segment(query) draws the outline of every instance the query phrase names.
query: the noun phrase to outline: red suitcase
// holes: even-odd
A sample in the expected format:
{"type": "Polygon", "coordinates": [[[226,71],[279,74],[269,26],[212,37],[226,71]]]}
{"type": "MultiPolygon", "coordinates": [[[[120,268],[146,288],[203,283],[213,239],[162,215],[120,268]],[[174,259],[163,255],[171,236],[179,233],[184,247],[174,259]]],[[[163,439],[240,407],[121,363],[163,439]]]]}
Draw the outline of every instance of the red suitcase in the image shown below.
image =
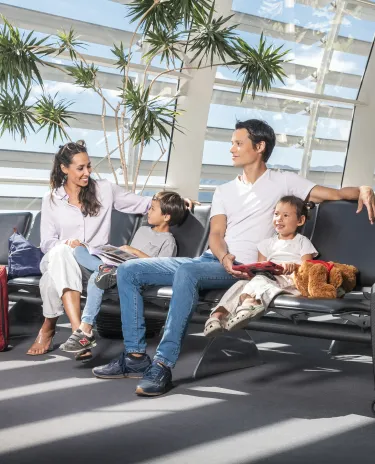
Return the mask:
{"type": "Polygon", "coordinates": [[[7,349],[8,343],[9,332],[8,311],[8,298],[7,277],[6,266],[0,266],[0,351],[7,349]]]}

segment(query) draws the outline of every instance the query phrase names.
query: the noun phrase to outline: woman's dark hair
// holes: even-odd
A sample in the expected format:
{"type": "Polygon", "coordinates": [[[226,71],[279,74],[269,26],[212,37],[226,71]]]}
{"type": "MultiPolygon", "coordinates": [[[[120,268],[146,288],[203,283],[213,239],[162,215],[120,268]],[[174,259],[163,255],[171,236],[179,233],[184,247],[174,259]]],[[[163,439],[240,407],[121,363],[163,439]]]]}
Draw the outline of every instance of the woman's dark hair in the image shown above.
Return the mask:
{"type": "Polygon", "coordinates": [[[159,201],[161,211],[163,215],[170,215],[170,219],[169,224],[171,226],[175,225],[179,225],[183,222],[187,210],[184,199],[178,194],[174,192],[167,191],[163,191],[158,193],[153,196],[153,200],[159,201]]]}
{"type": "Polygon", "coordinates": [[[235,126],[235,130],[242,129],[247,129],[249,139],[252,141],[253,147],[255,149],[257,144],[264,140],[265,143],[265,148],[262,154],[262,158],[265,163],[269,160],[276,143],[276,138],[275,133],[271,126],[264,121],[256,119],[251,119],[244,121],[238,121],[235,126]]]}
{"type": "MultiPolygon", "coordinates": [[[[288,195],[290,196],[284,196],[277,202],[280,203],[288,204],[295,207],[298,220],[300,220],[302,216],[305,216],[306,220],[308,220],[310,215],[310,210],[314,209],[315,207],[315,203],[311,201],[307,202],[306,202],[300,198],[293,195],[288,195]]],[[[299,226],[297,230],[299,231],[301,230],[303,226],[299,226]]]]}
{"type": "MultiPolygon", "coordinates": [[[[87,153],[86,143],[82,140],[75,142],[70,142],[59,147],[59,151],[55,155],[53,166],[50,176],[51,197],[52,199],[52,192],[62,186],[66,181],[66,176],[61,169],[61,165],[68,167],[72,162],[74,156],[79,153],[87,153]]],[[[82,187],[79,193],[79,201],[82,206],[82,212],[84,216],[98,216],[101,205],[96,196],[96,182],[90,176],[87,187],[82,187]]]]}

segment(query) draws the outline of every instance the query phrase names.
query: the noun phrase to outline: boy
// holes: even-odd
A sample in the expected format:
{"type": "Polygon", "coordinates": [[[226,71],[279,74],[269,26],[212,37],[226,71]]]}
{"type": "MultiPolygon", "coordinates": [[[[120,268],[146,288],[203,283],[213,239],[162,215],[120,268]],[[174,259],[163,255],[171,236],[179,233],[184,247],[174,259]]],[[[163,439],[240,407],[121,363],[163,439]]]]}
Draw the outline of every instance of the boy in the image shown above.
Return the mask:
{"type": "MultiPolygon", "coordinates": [[[[172,257],[177,255],[177,248],[175,240],[169,230],[170,226],[182,224],[186,210],[184,199],[176,193],[163,191],[153,197],[151,206],[148,212],[148,222],[151,227],[145,226],[140,227],[136,233],[130,246],[124,244],[121,249],[140,258],[161,257],[172,257]]],[[[80,326],[59,349],[63,351],[74,353],[82,353],[96,346],[96,342],[92,329],[96,317],[99,312],[104,291],[116,284],[117,267],[104,265],[101,259],[90,254],[84,245],[74,249],[74,256],[79,264],[93,272],[88,282],[86,304],[83,312],[80,326]]],[[[87,359],[86,355],[83,359],[87,359]]]]}

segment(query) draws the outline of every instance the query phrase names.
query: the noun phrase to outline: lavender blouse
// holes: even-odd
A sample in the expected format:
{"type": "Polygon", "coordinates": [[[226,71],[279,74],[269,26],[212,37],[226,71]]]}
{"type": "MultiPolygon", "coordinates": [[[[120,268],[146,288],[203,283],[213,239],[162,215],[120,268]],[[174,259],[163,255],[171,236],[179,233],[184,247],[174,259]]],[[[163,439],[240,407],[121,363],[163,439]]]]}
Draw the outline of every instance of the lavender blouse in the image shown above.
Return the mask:
{"type": "Polygon", "coordinates": [[[42,202],[41,219],[41,250],[46,254],[52,247],[69,239],[76,239],[94,246],[92,247],[108,244],[111,224],[111,219],[112,209],[131,214],[145,214],[148,210],[152,201],[150,197],[143,197],[136,194],[125,191],[124,188],[112,183],[107,180],[97,180],[97,197],[101,204],[101,206],[98,216],[84,216],[79,208],[69,203],[69,197],[63,186],[53,191],[51,199],[51,194],[47,193],[44,197],[42,202]]]}

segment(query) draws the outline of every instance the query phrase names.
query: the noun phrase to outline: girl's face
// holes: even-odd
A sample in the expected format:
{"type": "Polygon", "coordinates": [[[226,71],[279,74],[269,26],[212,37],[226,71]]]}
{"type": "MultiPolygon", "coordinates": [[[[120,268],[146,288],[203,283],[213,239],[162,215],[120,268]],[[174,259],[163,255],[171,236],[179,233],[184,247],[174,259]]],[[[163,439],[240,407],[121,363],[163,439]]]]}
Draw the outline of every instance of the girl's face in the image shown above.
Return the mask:
{"type": "Polygon", "coordinates": [[[273,224],[275,229],[278,234],[284,237],[289,236],[293,236],[297,233],[297,228],[301,226],[305,223],[305,215],[298,219],[295,206],[293,206],[288,203],[283,203],[279,202],[276,206],[274,213],[273,220],[273,224]]]}
{"type": "Polygon", "coordinates": [[[87,153],[82,152],[73,156],[71,164],[68,167],[61,164],[61,168],[64,174],[67,175],[67,182],[74,185],[81,187],[86,187],[88,184],[90,175],[92,171],[91,162],[89,157],[87,153]]]}

